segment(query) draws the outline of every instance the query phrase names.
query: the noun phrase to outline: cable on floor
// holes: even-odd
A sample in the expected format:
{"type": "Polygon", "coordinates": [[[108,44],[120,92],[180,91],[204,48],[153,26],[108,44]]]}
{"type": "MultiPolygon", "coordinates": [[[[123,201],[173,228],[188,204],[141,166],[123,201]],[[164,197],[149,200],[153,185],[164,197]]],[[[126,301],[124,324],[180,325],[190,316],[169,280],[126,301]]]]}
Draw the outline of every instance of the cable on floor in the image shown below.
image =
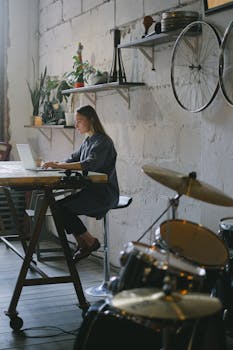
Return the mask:
{"type": "Polygon", "coordinates": [[[74,329],[76,330],[67,331],[59,327],[55,326],[43,326],[39,327],[35,327],[25,328],[14,332],[17,334],[25,338],[48,338],[60,336],[66,334],[64,335],[68,335],[77,336],[79,329],[80,328],[74,329]],[[24,332],[31,331],[36,331],[38,330],[53,330],[58,331],[60,332],[56,334],[36,335],[29,335],[24,332]]]}

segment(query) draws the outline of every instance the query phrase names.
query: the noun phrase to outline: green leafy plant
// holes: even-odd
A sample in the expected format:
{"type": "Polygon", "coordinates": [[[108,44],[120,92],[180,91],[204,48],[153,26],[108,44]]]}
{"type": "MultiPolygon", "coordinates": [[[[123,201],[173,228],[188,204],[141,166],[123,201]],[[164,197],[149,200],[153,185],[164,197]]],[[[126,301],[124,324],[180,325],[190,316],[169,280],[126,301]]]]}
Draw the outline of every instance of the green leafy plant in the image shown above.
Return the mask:
{"type": "Polygon", "coordinates": [[[62,77],[64,78],[60,81],[59,82],[57,88],[56,96],[58,101],[61,103],[62,103],[64,99],[66,103],[67,101],[68,103],[68,98],[70,95],[70,93],[62,94],[63,89],[64,90],[67,90],[71,88],[72,86],[69,84],[68,83],[65,79],[65,77],[62,77]]]}
{"type": "Polygon", "coordinates": [[[27,82],[28,88],[30,93],[32,105],[33,107],[33,116],[38,116],[40,108],[44,101],[45,96],[44,91],[45,82],[47,74],[47,67],[45,67],[44,72],[43,71],[40,75],[40,78],[36,81],[34,87],[31,87],[28,81],[27,82]]]}
{"type": "Polygon", "coordinates": [[[83,45],[79,43],[76,55],[73,56],[73,70],[69,72],[65,73],[65,79],[69,85],[75,86],[75,83],[88,83],[92,81],[96,84],[100,83],[107,82],[107,72],[102,72],[98,70],[91,64],[90,64],[88,60],[83,61],[82,59],[82,55],[83,45]]]}
{"type": "Polygon", "coordinates": [[[62,103],[65,101],[66,104],[68,101],[69,93],[63,95],[62,92],[64,90],[70,89],[71,87],[67,82],[63,76],[61,80],[59,78],[47,76],[45,80],[43,91],[44,98],[43,99],[43,109],[42,118],[44,123],[49,124],[55,124],[64,123],[65,120],[65,116],[62,103]]]}

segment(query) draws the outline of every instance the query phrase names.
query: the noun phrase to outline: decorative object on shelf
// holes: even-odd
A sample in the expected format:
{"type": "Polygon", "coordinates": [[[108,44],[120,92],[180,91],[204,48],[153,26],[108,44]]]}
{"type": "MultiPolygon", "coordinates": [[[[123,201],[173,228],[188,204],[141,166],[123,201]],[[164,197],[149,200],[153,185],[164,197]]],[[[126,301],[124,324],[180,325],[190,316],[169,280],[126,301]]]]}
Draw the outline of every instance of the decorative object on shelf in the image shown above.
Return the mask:
{"type": "Polygon", "coordinates": [[[216,95],[219,88],[219,56],[220,38],[218,33],[214,26],[204,21],[196,21],[191,23],[183,29],[177,38],[173,49],[171,63],[171,82],[172,88],[175,98],[180,106],[184,109],[190,112],[200,112],[210,105],[216,95]]]}
{"type": "Polygon", "coordinates": [[[75,125],[74,112],[65,112],[65,118],[66,124],[64,125],[69,126],[73,126],[75,125]]]}
{"type": "Polygon", "coordinates": [[[155,22],[154,31],[151,32],[145,35],[145,34],[141,37],[143,38],[147,38],[155,35],[156,34],[160,34],[161,32],[161,22],[154,21],[152,22],[155,22]]]}
{"type": "Polygon", "coordinates": [[[148,31],[149,29],[155,21],[153,19],[151,16],[145,16],[143,20],[143,24],[145,29],[144,35],[143,33],[142,38],[143,38],[148,35],[148,31]]]}
{"type": "MultiPolygon", "coordinates": [[[[75,87],[75,88],[84,87],[85,83],[89,85],[93,85],[105,83],[108,81],[108,72],[102,72],[94,67],[92,64],[90,64],[88,60],[83,61],[82,56],[83,44],[79,43],[77,54],[73,56],[74,61],[73,65],[73,69],[71,72],[65,73],[64,77],[67,82],[68,85],[71,85],[75,87]]],[[[67,86],[61,89],[66,91],[67,86]]]]}
{"type": "Polygon", "coordinates": [[[119,29],[115,29],[114,32],[114,49],[113,60],[111,69],[108,82],[117,82],[122,83],[127,81],[123,65],[123,63],[121,55],[121,49],[117,46],[120,45],[121,33],[119,29]]]}
{"type": "Polygon", "coordinates": [[[231,20],[229,24],[227,26],[224,33],[223,37],[221,41],[219,60],[219,81],[221,90],[225,99],[230,106],[233,106],[233,87],[232,83],[233,79],[233,73],[232,69],[233,59],[232,54],[233,44],[232,40],[233,30],[233,20],[231,20]]]}
{"type": "Polygon", "coordinates": [[[108,73],[107,71],[101,72],[100,70],[96,70],[89,74],[86,74],[85,80],[89,86],[101,84],[107,83],[108,81],[108,73]]]}
{"type": "Polygon", "coordinates": [[[199,13],[195,11],[174,11],[172,12],[166,12],[162,13],[161,18],[161,32],[164,33],[184,28],[189,24],[199,19],[199,13]]]}
{"type": "Polygon", "coordinates": [[[33,60],[34,74],[34,78],[35,84],[34,82],[34,87],[31,87],[31,86],[27,80],[27,83],[30,94],[33,108],[33,124],[35,123],[34,118],[35,117],[39,116],[40,108],[44,101],[44,86],[47,74],[47,67],[45,67],[43,74],[42,72],[39,79],[37,80],[35,80],[35,65],[33,60]]]}

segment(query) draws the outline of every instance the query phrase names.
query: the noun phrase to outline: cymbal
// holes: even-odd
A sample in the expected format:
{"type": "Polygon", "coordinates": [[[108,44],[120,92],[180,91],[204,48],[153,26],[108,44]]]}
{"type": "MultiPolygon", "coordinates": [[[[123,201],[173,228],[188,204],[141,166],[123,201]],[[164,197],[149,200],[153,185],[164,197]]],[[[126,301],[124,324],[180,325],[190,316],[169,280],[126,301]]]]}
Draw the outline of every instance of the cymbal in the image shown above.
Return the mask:
{"type": "Polygon", "coordinates": [[[199,318],[213,314],[222,309],[222,305],[219,299],[204,294],[196,293],[191,293],[184,295],[174,292],[169,295],[167,295],[161,290],[154,288],[139,288],[135,289],[122,291],[114,296],[111,301],[113,306],[127,313],[137,316],[150,318],[154,318],[182,320],[199,318]]]}
{"type": "Polygon", "coordinates": [[[196,174],[194,173],[187,175],[174,171],[168,169],[156,167],[151,165],[144,165],[142,168],[143,172],[153,179],[162,184],[176,191],[180,195],[184,195],[206,202],[217,205],[226,206],[233,206],[233,199],[217,189],[207,184],[196,179],[196,174]]]}

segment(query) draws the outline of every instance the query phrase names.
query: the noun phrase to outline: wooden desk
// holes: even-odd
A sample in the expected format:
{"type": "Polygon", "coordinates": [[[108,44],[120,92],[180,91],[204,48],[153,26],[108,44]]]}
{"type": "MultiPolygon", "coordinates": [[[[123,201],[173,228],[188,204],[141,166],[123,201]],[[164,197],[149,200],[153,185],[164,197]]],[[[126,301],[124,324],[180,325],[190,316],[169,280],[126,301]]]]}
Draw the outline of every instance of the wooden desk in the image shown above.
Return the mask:
{"type": "Polygon", "coordinates": [[[72,174],[68,179],[65,174],[55,171],[39,172],[24,170],[20,162],[0,162],[0,186],[9,187],[13,189],[24,190],[30,190],[39,189],[44,191],[45,195],[43,201],[32,235],[29,245],[26,251],[25,255],[12,297],[8,310],[4,313],[10,318],[10,325],[12,329],[19,330],[23,325],[23,321],[18,315],[16,309],[22,290],[23,286],[64,283],[73,282],[79,303],[79,307],[85,312],[88,308],[89,304],[84,295],[78,272],[73,262],[71,253],[66,236],[63,225],[59,218],[56,214],[54,208],[55,200],[53,192],[56,189],[67,189],[82,188],[88,185],[89,181],[97,183],[106,183],[108,175],[90,172],[86,177],[73,176],[72,174]],[[50,207],[54,220],[58,235],[60,239],[63,249],[70,275],[55,277],[50,277],[37,268],[37,272],[42,276],[40,278],[26,279],[27,272],[31,265],[33,253],[37,244],[46,211],[50,207]]]}

